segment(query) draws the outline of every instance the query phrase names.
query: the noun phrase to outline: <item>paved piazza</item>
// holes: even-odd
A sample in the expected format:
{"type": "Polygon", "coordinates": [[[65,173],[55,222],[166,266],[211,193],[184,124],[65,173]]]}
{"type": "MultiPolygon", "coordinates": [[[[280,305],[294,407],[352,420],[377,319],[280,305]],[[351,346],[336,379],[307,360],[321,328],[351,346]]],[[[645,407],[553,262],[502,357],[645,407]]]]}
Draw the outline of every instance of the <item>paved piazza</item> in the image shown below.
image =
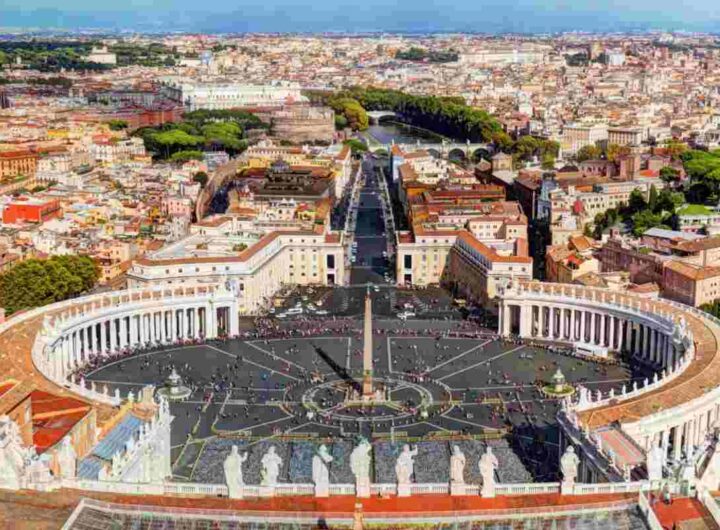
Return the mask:
{"type": "MultiPolygon", "coordinates": [[[[174,419],[172,431],[174,474],[181,479],[221,481],[223,475],[207,476],[222,460],[230,443],[251,447],[250,460],[259,460],[270,442],[279,444],[297,460],[298,441],[328,440],[348,450],[359,435],[375,440],[375,459],[381,459],[385,443],[394,452],[403,441],[436,444],[448,434],[463,434],[470,441],[491,443],[500,448],[501,458],[515,462],[507,467],[520,471],[517,480],[547,480],[556,476],[558,438],[555,418],[559,402],[544,398],[536,386],[548,382],[559,367],[571,383],[582,383],[594,390],[618,389],[630,379],[642,380],[647,373],[630,373],[628,367],[600,365],[537,347],[499,340],[486,330],[472,329],[481,338],[447,337],[448,332],[470,334],[467,322],[456,320],[379,320],[374,323],[373,351],[376,386],[385,387],[388,399],[383,405],[368,407],[346,399],[362,376],[361,320],[347,319],[338,333],[275,339],[217,341],[201,345],[189,345],[140,354],[104,366],[89,373],[86,379],[125,391],[149,384],[161,385],[174,367],[193,392],[188,400],[171,404],[174,419]]],[[[305,480],[289,472],[289,482],[305,480]]],[[[283,322],[284,329],[293,329],[295,322],[283,322]]],[[[308,459],[314,453],[306,448],[308,459]]]]}

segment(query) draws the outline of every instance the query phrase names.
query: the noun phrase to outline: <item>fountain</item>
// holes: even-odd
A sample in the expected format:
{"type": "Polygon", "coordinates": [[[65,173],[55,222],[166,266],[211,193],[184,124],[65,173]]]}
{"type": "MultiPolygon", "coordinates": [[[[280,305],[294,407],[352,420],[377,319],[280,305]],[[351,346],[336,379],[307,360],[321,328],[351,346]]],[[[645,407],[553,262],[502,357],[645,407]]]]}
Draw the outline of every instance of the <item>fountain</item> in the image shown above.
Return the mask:
{"type": "Polygon", "coordinates": [[[181,376],[177,372],[175,368],[173,368],[170,375],[166,378],[164,387],[158,390],[158,394],[163,396],[172,401],[177,401],[186,399],[191,395],[192,391],[189,387],[183,385],[181,376]]]}

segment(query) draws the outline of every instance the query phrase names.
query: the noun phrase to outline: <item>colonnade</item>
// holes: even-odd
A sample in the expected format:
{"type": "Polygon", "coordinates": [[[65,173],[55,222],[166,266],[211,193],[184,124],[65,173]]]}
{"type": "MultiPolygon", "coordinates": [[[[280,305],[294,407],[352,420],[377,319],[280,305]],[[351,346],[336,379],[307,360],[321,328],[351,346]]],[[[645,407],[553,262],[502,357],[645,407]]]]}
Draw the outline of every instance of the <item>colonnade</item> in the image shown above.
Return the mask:
{"type": "Polygon", "coordinates": [[[701,446],[705,441],[708,435],[713,433],[715,424],[720,418],[720,404],[716,404],[699,412],[692,412],[682,416],[677,415],[674,423],[668,423],[666,427],[644,437],[644,449],[648,451],[653,447],[659,447],[663,449],[666,458],[671,458],[677,461],[684,455],[686,456],[694,453],[695,448],[701,446]]]}
{"type": "Polygon", "coordinates": [[[603,347],[609,350],[628,352],[640,359],[661,368],[671,368],[679,357],[674,347],[670,328],[664,329],[659,323],[640,318],[633,314],[625,313],[607,305],[594,307],[528,300],[518,301],[514,300],[500,303],[499,333],[506,337],[515,331],[521,338],[552,341],[603,347]]]}
{"type": "Polygon", "coordinates": [[[110,355],[130,349],[171,344],[192,340],[212,339],[222,335],[237,335],[239,326],[237,303],[234,297],[223,291],[219,299],[214,293],[206,293],[184,299],[175,296],[165,300],[156,300],[150,303],[143,299],[132,300],[113,306],[101,306],[86,313],[59,319],[60,323],[45,332],[46,342],[41,359],[41,370],[54,380],[64,380],[72,371],[88,362],[97,355],[110,355]]]}

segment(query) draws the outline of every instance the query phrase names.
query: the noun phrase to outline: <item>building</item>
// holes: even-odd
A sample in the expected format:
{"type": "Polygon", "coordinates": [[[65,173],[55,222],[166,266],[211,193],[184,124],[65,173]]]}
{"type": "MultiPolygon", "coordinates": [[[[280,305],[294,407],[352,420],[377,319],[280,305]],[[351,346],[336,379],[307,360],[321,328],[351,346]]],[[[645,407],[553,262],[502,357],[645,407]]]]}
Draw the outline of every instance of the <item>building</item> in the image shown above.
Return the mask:
{"type": "Polygon", "coordinates": [[[47,200],[29,199],[27,200],[19,200],[6,204],[2,212],[2,216],[3,224],[16,224],[26,222],[40,224],[54,218],[60,217],[61,213],[61,208],[59,200],[47,200]]]}
{"type": "Polygon", "coordinates": [[[574,154],[583,147],[591,145],[594,146],[599,145],[608,140],[608,129],[607,125],[601,124],[588,124],[572,123],[564,126],[563,128],[561,144],[563,152],[570,155],[574,154]]]}
{"type": "Polygon", "coordinates": [[[136,260],[127,274],[129,287],[201,285],[228,282],[238,297],[238,309],[241,314],[255,314],[269,305],[274,295],[283,287],[294,285],[343,285],[347,280],[345,266],[345,254],[342,235],[308,230],[277,230],[264,234],[255,230],[242,228],[241,222],[227,217],[207,220],[192,226],[193,234],[136,260]]]}
{"type": "Polygon", "coordinates": [[[331,143],[335,135],[334,111],[330,108],[316,107],[301,105],[291,105],[271,112],[271,133],[273,137],[296,144],[320,142],[331,143]]]}
{"type": "Polygon", "coordinates": [[[19,176],[30,177],[34,176],[36,171],[38,159],[38,153],[28,150],[20,150],[16,151],[0,151],[0,181],[19,176]]]}
{"type": "Polygon", "coordinates": [[[228,109],[254,107],[281,107],[295,103],[307,102],[307,98],[303,97],[300,86],[284,83],[278,83],[266,85],[254,85],[235,83],[223,81],[213,82],[199,82],[175,79],[165,79],[160,92],[166,97],[185,106],[188,111],[203,109],[228,109]]]}
{"type": "Polygon", "coordinates": [[[101,64],[112,65],[117,65],[117,56],[114,52],[110,52],[106,46],[101,47],[93,47],[91,51],[88,55],[86,59],[88,62],[92,62],[101,64]]]}

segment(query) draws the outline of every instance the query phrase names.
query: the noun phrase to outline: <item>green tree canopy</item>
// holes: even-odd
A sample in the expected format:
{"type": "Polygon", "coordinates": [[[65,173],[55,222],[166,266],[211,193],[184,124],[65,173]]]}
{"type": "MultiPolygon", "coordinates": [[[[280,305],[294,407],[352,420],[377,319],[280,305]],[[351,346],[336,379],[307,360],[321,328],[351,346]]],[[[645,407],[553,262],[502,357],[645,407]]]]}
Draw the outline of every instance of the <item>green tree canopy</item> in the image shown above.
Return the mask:
{"type": "Polygon", "coordinates": [[[3,308],[10,314],[20,310],[27,309],[59,301],[76,296],[92,288],[97,280],[98,276],[98,270],[93,260],[86,256],[54,256],[46,260],[33,259],[25,260],[0,276],[0,302],[3,308]]]}
{"type": "Polygon", "coordinates": [[[586,145],[579,149],[576,154],[575,157],[578,162],[583,162],[587,160],[599,159],[602,154],[602,150],[598,147],[594,145],[586,145]]]}

